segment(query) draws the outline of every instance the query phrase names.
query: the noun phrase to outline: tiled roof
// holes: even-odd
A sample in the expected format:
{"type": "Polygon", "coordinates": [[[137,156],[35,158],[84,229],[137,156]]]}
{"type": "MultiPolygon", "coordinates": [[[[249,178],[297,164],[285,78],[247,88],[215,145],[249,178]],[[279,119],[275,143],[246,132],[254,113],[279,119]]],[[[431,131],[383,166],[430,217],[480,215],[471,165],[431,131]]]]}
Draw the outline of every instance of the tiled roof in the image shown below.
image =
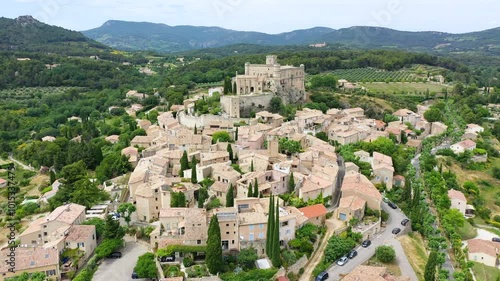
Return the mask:
{"type": "MultiPolygon", "coordinates": [[[[53,248],[49,248],[45,249],[41,247],[17,247],[15,253],[15,271],[20,272],[24,270],[34,269],[38,268],[52,265],[57,266],[59,263],[59,255],[58,250],[53,248]]],[[[0,264],[0,273],[6,273],[9,269],[6,263],[2,261],[0,264]]],[[[5,248],[1,250],[1,256],[6,258],[9,253],[9,248],[5,248]]]]}
{"type": "Polygon", "coordinates": [[[459,200],[464,201],[466,202],[467,200],[465,196],[462,192],[453,189],[449,189],[451,190],[448,190],[448,197],[451,199],[455,199],[459,200]]]}
{"type": "Polygon", "coordinates": [[[87,241],[90,236],[95,235],[95,226],[93,225],[74,225],[69,228],[69,232],[67,236],[66,235],[66,240],[69,241],[80,242],[87,241]]]}
{"type": "Polygon", "coordinates": [[[495,257],[500,253],[500,245],[499,245],[495,242],[485,240],[477,239],[473,239],[468,241],[468,245],[469,253],[484,253],[490,256],[495,257]]]}
{"type": "Polygon", "coordinates": [[[328,212],[324,205],[320,204],[310,206],[301,208],[298,210],[303,213],[307,218],[314,218],[323,216],[327,214],[328,212]]]}
{"type": "Polygon", "coordinates": [[[47,221],[51,221],[55,220],[63,222],[70,224],[73,224],[78,217],[83,213],[84,213],[86,208],[87,207],[83,206],[77,204],[71,203],[70,204],[64,205],[57,208],[49,214],[46,218],[47,221]]]}

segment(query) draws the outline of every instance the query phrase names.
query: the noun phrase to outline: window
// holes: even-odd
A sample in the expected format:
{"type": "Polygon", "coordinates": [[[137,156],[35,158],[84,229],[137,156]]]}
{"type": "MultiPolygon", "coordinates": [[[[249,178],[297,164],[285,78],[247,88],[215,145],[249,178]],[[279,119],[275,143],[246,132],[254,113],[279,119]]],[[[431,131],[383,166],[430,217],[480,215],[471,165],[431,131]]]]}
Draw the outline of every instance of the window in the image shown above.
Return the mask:
{"type": "Polygon", "coordinates": [[[226,232],[227,235],[231,234],[229,233],[231,232],[226,232]]]}
{"type": "Polygon", "coordinates": [[[200,245],[201,244],[201,240],[197,240],[197,244],[200,245]]]}
{"type": "Polygon", "coordinates": [[[92,238],[92,240],[95,240],[95,235],[93,233],[92,238]]]}
{"type": "Polygon", "coordinates": [[[254,234],[252,233],[249,234],[249,239],[250,241],[254,241],[254,234]]]}
{"type": "Polygon", "coordinates": [[[250,225],[249,228],[249,230],[254,230],[254,225],[250,225]]]}
{"type": "Polygon", "coordinates": [[[47,232],[44,232],[43,235],[46,236],[47,236],[47,232]]]}
{"type": "Polygon", "coordinates": [[[226,227],[229,227],[229,224],[226,224],[226,227]]]}
{"type": "Polygon", "coordinates": [[[42,235],[40,234],[38,234],[38,238],[41,238],[42,235]]]}
{"type": "Polygon", "coordinates": [[[286,234],[290,234],[291,231],[288,229],[287,231],[286,229],[286,234]]]}
{"type": "Polygon", "coordinates": [[[264,227],[264,224],[260,224],[259,227],[261,229],[265,228],[264,227]]]}
{"type": "Polygon", "coordinates": [[[258,236],[259,239],[264,239],[264,233],[260,232],[258,236]]]}
{"type": "Polygon", "coordinates": [[[222,243],[222,249],[224,250],[228,250],[229,248],[229,241],[227,240],[223,240],[222,243]]]}
{"type": "Polygon", "coordinates": [[[284,221],[286,222],[283,222],[281,226],[284,226],[282,227],[287,226],[288,226],[288,221],[284,221]]]}
{"type": "Polygon", "coordinates": [[[31,243],[32,244],[36,244],[36,241],[32,240],[31,243]]]}
{"type": "Polygon", "coordinates": [[[231,243],[232,244],[234,245],[235,244],[235,240],[232,240],[231,243]]]}

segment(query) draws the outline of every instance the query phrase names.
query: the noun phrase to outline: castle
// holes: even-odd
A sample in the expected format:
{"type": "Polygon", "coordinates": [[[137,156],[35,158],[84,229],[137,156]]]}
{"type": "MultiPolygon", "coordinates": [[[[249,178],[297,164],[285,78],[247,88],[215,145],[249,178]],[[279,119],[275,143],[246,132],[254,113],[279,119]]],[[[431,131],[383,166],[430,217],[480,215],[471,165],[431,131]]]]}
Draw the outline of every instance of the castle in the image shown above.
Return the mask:
{"type": "Polygon", "coordinates": [[[236,74],[232,81],[236,88],[236,96],[228,97],[223,97],[221,101],[226,112],[231,116],[236,117],[240,117],[240,110],[248,111],[250,105],[256,109],[263,110],[269,106],[270,100],[273,96],[277,96],[281,97],[284,103],[291,103],[304,102],[306,98],[304,78],[305,74],[303,63],[300,67],[288,66],[281,66],[278,62],[277,55],[268,55],[266,58],[266,64],[251,64],[247,62],[245,65],[245,75],[240,75],[236,74]],[[254,100],[258,100],[258,104],[254,100]]]}

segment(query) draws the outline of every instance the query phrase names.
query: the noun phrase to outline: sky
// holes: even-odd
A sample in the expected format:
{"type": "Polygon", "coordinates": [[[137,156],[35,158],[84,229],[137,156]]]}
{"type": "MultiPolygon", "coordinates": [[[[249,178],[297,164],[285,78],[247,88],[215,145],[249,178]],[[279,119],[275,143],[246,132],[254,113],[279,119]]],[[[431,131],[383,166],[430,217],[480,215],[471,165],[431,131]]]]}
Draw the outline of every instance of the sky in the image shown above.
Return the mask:
{"type": "Polygon", "coordinates": [[[264,32],[273,34],[318,26],[330,27],[336,29],[364,25],[385,27],[408,31],[438,31],[456,33],[461,33],[484,30],[500,26],[500,0],[495,0],[2,0],[1,17],[15,18],[21,15],[31,15],[42,22],[80,31],[98,27],[109,20],[144,21],[174,25],[217,26],[235,30],[264,32]]]}

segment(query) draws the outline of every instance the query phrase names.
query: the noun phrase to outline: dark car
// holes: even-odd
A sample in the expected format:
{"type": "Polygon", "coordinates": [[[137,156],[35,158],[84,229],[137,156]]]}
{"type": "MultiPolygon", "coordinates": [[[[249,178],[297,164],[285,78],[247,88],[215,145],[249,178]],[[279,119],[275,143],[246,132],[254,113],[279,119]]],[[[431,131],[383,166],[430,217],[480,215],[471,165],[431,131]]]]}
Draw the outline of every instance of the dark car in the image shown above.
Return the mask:
{"type": "Polygon", "coordinates": [[[120,258],[122,257],[122,253],[120,252],[115,252],[111,253],[108,257],[113,258],[120,258]]]}
{"type": "Polygon", "coordinates": [[[368,240],[363,241],[361,245],[363,246],[361,247],[365,247],[365,248],[371,245],[371,241],[367,239],[368,240]]]}
{"type": "Polygon", "coordinates": [[[175,256],[160,256],[162,257],[158,257],[158,261],[163,262],[174,262],[175,260],[175,256]]]}
{"type": "Polygon", "coordinates": [[[494,242],[500,242],[500,238],[498,237],[493,237],[492,240],[494,242]]]}
{"type": "Polygon", "coordinates": [[[137,273],[135,272],[133,272],[131,276],[132,279],[139,279],[139,277],[137,273]]]}
{"type": "Polygon", "coordinates": [[[401,232],[401,229],[399,228],[394,228],[392,231],[392,233],[397,235],[397,234],[401,232]]]}
{"type": "Polygon", "coordinates": [[[404,219],[403,221],[402,219],[401,225],[406,226],[408,224],[409,220],[410,219],[404,219]]]}
{"type": "Polygon", "coordinates": [[[324,281],[328,279],[329,275],[327,272],[323,271],[324,272],[319,273],[315,279],[315,281],[324,281]]]}
{"type": "Polygon", "coordinates": [[[388,205],[393,209],[397,209],[396,203],[395,205],[393,202],[388,202],[388,205]]]}
{"type": "Polygon", "coordinates": [[[358,255],[356,254],[358,254],[356,250],[352,250],[348,253],[347,257],[350,259],[352,259],[358,255]]]}

